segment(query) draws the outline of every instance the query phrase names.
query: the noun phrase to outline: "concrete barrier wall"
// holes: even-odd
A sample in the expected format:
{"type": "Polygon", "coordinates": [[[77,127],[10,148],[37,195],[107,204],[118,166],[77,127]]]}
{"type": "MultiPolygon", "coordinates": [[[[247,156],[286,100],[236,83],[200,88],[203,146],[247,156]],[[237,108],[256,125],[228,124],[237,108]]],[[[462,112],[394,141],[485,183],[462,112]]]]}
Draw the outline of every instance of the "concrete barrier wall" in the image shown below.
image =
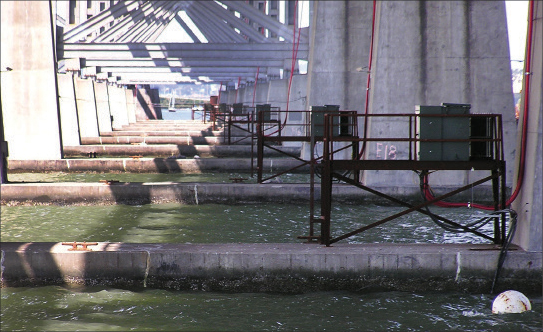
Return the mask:
{"type": "MultiPolygon", "coordinates": [[[[8,287],[53,284],[93,284],[125,286],[137,286],[191,290],[296,293],[323,290],[354,290],[369,289],[412,291],[427,291],[430,286],[433,291],[462,291],[478,293],[490,291],[496,268],[499,252],[490,245],[433,245],[363,244],[359,245],[339,244],[329,247],[299,243],[281,244],[137,244],[99,242],[95,245],[88,246],[89,251],[69,251],[73,246],[60,243],[18,243],[1,243],[2,259],[2,287],[8,287]]],[[[499,292],[511,288],[527,294],[541,294],[541,255],[517,250],[510,252],[501,272],[495,291],[499,292]]]]}
{"type": "Polygon", "coordinates": [[[54,60],[54,48],[51,17],[49,2],[19,1],[1,1],[1,25],[0,30],[1,38],[0,57],[2,72],[0,76],[2,110],[4,134],[4,139],[8,142],[9,158],[18,159],[57,159],[62,157],[62,146],[61,139],[59,106],[57,102],[57,86],[54,60]],[[7,67],[13,69],[8,72],[7,67]]]}
{"type": "Polygon", "coordinates": [[[93,80],[87,79],[74,78],[75,88],[75,92],[78,112],[79,128],[81,137],[99,137],[98,118],[96,106],[93,80]]]}
{"type": "Polygon", "coordinates": [[[97,112],[98,123],[99,133],[112,132],[112,123],[110,111],[110,100],[107,85],[107,83],[103,82],[94,82],[94,88],[96,104],[97,112]]]}
{"type": "Polygon", "coordinates": [[[80,145],[80,138],[76,103],[73,76],[73,75],[69,73],[67,74],[58,74],[59,96],[59,100],[61,116],[60,117],[61,122],[62,140],[64,146],[76,146],[80,145]]]}
{"type": "MultiPolygon", "coordinates": [[[[110,185],[102,183],[66,183],[62,184],[48,183],[38,184],[20,183],[8,184],[1,186],[2,204],[13,202],[21,203],[76,204],[86,203],[129,204],[141,204],[171,202],[176,202],[184,204],[206,204],[210,203],[229,204],[270,202],[275,203],[300,203],[307,204],[310,199],[310,184],[251,184],[229,183],[177,183],[163,182],[161,183],[114,183],[110,185]]],[[[335,185],[333,188],[334,202],[353,204],[382,204],[384,199],[372,194],[349,185],[335,185]]],[[[420,203],[420,188],[416,186],[388,187],[372,187],[376,190],[414,204],[420,203]]],[[[102,160],[103,166],[108,166],[112,172],[119,171],[127,171],[136,172],[145,166],[134,163],[113,163],[102,160]]],[[[484,203],[491,201],[492,194],[490,187],[482,187],[479,192],[480,200],[484,203]]],[[[77,171],[77,163],[58,161],[58,166],[65,166],[68,171],[77,171]]],[[[454,197],[458,200],[465,200],[470,198],[469,193],[463,193],[454,197]]],[[[315,199],[320,200],[320,185],[315,185],[315,199]]],[[[174,163],[163,162],[161,168],[175,167],[174,163]]],[[[104,174],[103,180],[116,179],[114,174],[108,175],[104,174]]],[[[190,173],[190,165],[182,165],[183,169],[190,173]]],[[[273,169],[281,169],[284,165],[274,166],[273,169]]],[[[455,188],[438,188],[450,191],[455,188]]],[[[270,165],[266,164],[265,168],[269,170],[270,165]]],[[[49,169],[53,166],[48,163],[49,169]]]]}

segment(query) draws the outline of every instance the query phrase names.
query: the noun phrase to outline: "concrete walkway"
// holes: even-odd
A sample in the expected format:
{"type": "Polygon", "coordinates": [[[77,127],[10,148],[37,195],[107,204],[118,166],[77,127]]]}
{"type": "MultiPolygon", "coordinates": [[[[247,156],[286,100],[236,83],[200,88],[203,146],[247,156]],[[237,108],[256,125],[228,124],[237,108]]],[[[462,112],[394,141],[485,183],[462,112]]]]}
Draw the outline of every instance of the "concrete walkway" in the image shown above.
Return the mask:
{"type": "MultiPolygon", "coordinates": [[[[72,283],[89,285],[140,286],[189,290],[296,293],[321,290],[345,290],[364,291],[387,290],[418,291],[465,291],[477,293],[490,292],[496,269],[500,249],[493,245],[417,244],[340,244],[329,247],[312,244],[140,244],[98,242],[88,247],[90,251],[72,251],[73,246],[60,243],[13,243],[1,243],[2,265],[2,287],[13,286],[72,283]]],[[[540,253],[532,253],[513,248],[509,252],[495,290],[515,289],[528,294],[541,294],[542,257],[540,253]]]]}

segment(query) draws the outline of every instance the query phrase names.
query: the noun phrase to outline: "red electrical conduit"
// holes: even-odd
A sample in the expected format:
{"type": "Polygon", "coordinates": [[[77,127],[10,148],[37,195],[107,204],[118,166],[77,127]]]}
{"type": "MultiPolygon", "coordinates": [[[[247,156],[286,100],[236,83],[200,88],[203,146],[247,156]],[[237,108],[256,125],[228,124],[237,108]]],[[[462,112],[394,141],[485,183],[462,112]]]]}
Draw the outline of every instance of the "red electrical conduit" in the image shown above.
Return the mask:
{"type": "MultiPolygon", "coordinates": [[[[535,1],[530,0],[529,4],[528,19],[527,44],[526,53],[525,71],[524,102],[521,143],[520,158],[518,169],[517,181],[515,190],[505,204],[507,206],[511,205],[513,201],[517,198],[523,183],[525,166],[528,121],[529,97],[531,77],[532,37],[533,32],[534,10],[535,1]]],[[[423,188],[426,199],[431,200],[434,198],[429,189],[428,179],[428,175],[424,175],[423,188]]],[[[470,206],[470,203],[459,203],[437,202],[433,204],[442,207],[459,207],[470,206]]],[[[494,210],[493,207],[476,204],[471,204],[472,207],[487,210],[494,210]]]]}
{"type": "MultiPolygon", "coordinates": [[[[364,115],[368,115],[369,111],[369,94],[371,78],[372,61],[373,55],[374,33],[375,29],[376,7],[376,0],[373,1],[372,25],[371,36],[369,57],[368,70],[366,89],[366,93],[365,106],[364,115]]],[[[364,137],[363,144],[361,150],[358,155],[358,160],[362,157],[365,152],[366,146],[367,131],[368,121],[368,117],[366,116],[364,120],[364,130],[363,139],[364,137]]]]}
{"type": "MultiPolygon", "coordinates": [[[[286,126],[287,118],[288,120],[290,94],[292,81],[294,71],[296,62],[300,39],[301,29],[298,29],[298,36],[296,39],[296,14],[295,14],[293,24],[293,50],[292,55],[291,68],[287,93],[287,98],[285,118],[280,128],[275,131],[265,136],[270,136],[282,130],[286,126]]],[[[294,12],[297,13],[298,0],[296,0],[294,10],[294,12]]]]}

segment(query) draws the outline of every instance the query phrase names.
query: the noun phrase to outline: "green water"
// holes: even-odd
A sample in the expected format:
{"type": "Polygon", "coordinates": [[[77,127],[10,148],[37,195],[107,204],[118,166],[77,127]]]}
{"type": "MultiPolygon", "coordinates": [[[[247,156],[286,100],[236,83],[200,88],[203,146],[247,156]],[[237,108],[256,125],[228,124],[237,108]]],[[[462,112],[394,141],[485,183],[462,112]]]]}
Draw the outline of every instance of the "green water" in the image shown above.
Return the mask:
{"type": "Polygon", "coordinates": [[[519,314],[495,315],[491,313],[491,306],[494,296],[453,293],[421,293],[389,292],[383,293],[321,292],[293,295],[254,293],[226,293],[186,292],[150,289],[132,290],[91,287],[72,289],[56,286],[25,288],[5,288],[1,289],[2,305],[2,331],[172,331],[513,331],[542,331],[542,308],[541,297],[530,299],[534,310],[519,314]]]}
{"type": "MultiPolygon", "coordinates": [[[[20,182],[98,182],[101,180],[116,180],[122,182],[192,182],[205,183],[209,182],[216,183],[232,183],[231,178],[243,178],[245,183],[257,183],[256,169],[253,174],[249,173],[227,173],[223,172],[190,174],[188,173],[144,173],[110,172],[106,173],[100,172],[61,172],[27,173],[8,173],[8,180],[13,183],[20,182]]],[[[309,183],[309,175],[305,174],[289,174],[280,175],[281,181],[285,183],[309,183]]],[[[273,174],[263,174],[264,179],[273,174]]]]}
{"type": "MultiPolygon", "coordinates": [[[[194,292],[153,289],[122,289],[102,287],[69,288],[56,286],[1,288],[1,331],[126,331],[130,330],[211,331],[541,331],[543,318],[541,295],[529,296],[534,310],[520,314],[493,315],[490,308],[495,295],[427,292],[421,293],[393,292],[324,292],[292,294],[194,292]]],[[[1,241],[79,241],[203,243],[262,242],[299,242],[297,235],[307,235],[308,207],[287,204],[231,205],[210,204],[200,205],[170,204],[134,206],[122,205],[92,206],[1,206],[1,241]]],[[[467,234],[454,234],[443,231],[422,214],[413,213],[343,241],[354,243],[386,242],[401,243],[463,243],[485,243],[489,241],[467,234]]],[[[402,210],[404,208],[372,205],[360,206],[335,204],[332,228],[337,235],[402,210]]],[[[436,213],[464,223],[484,215],[481,211],[466,209],[435,209],[436,213]]]]}
{"type": "MultiPolygon", "coordinates": [[[[1,206],[1,237],[3,242],[41,242],[84,241],[146,243],[234,243],[238,242],[255,243],[269,242],[274,243],[297,242],[297,236],[308,234],[309,207],[304,205],[275,204],[271,203],[248,205],[223,205],[219,204],[183,205],[175,203],[132,206],[127,205],[81,206],[74,205],[64,206],[51,205],[41,206],[1,206]]],[[[427,217],[419,213],[412,213],[405,216],[354,236],[344,241],[351,243],[487,243],[489,241],[471,234],[446,232],[437,226],[427,217]]],[[[404,210],[400,207],[369,205],[355,205],[335,204],[332,213],[333,222],[332,226],[333,236],[340,235],[404,210]]],[[[446,217],[464,223],[487,214],[477,210],[463,208],[455,209],[435,208],[433,211],[446,217]]],[[[492,225],[488,224],[484,231],[488,234],[492,235],[492,225]]]]}

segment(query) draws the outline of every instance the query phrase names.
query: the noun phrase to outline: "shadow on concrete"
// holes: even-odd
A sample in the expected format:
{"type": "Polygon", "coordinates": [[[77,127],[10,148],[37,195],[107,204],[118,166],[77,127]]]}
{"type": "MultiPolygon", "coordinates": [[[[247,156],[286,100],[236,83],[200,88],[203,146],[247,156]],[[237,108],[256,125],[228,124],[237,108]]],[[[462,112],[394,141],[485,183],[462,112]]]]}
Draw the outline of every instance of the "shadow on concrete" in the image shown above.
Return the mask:
{"type": "Polygon", "coordinates": [[[61,272],[58,267],[57,263],[51,254],[51,250],[55,243],[48,243],[30,242],[28,243],[2,243],[2,249],[3,255],[2,259],[5,264],[9,264],[9,268],[4,269],[4,264],[2,267],[2,282],[4,287],[38,286],[43,285],[54,284],[61,285],[65,283],[61,272]],[[16,250],[7,248],[7,246],[16,246],[16,250]],[[40,254],[38,258],[33,252],[39,252],[40,254]]]}
{"type": "Polygon", "coordinates": [[[160,173],[181,173],[182,171],[177,162],[177,159],[159,158],[154,158],[153,160],[156,166],[157,171],[160,173]]]}
{"type": "Polygon", "coordinates": [[[136,91],[136,95],[138,103],[140,104],[148,119],[156,120],[157,118],[153,112],[149,107],[145,99],[141,93],[140,89],[137,89],[136,91]]]}

